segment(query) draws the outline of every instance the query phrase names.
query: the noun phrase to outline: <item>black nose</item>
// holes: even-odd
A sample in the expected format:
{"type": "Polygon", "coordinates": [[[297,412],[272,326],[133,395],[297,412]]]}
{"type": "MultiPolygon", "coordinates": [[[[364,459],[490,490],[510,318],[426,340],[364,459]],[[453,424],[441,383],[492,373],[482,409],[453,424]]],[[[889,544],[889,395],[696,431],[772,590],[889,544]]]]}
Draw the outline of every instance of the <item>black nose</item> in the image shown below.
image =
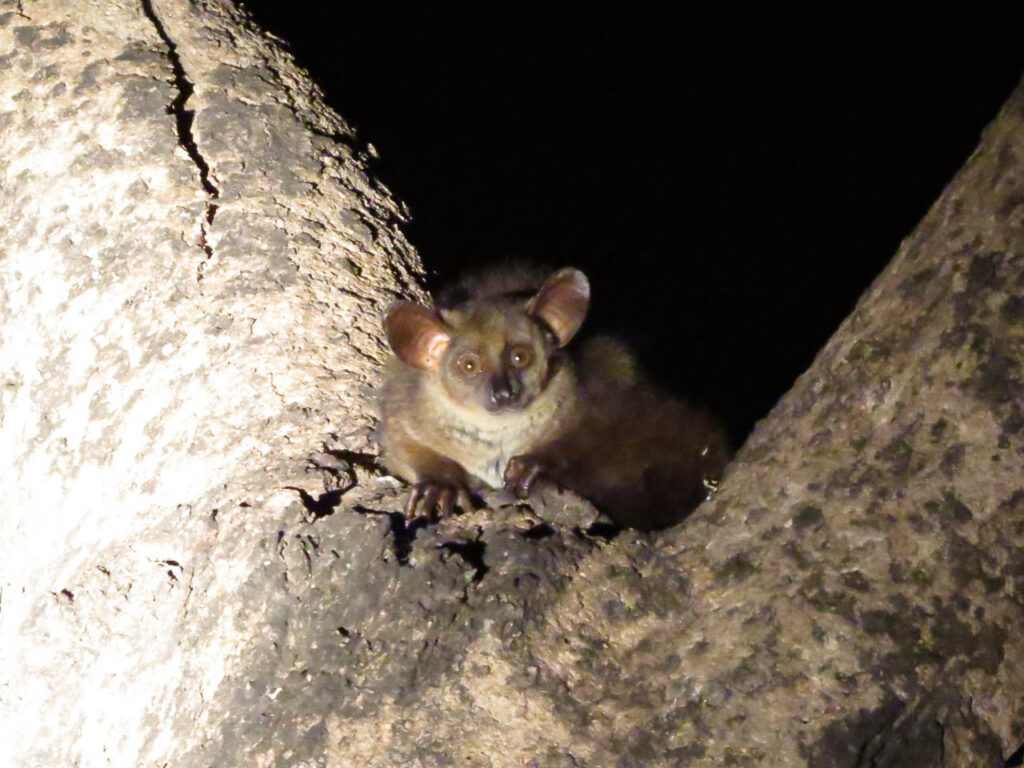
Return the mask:
{"type": "Polygon", "coordinates": [[[522,384],[518,379],[505,375],[497,375],[492,378],[490,389],[490,402],[493,407],[497,408],[513,404],[518,400],[522,392],[522,384]]]}

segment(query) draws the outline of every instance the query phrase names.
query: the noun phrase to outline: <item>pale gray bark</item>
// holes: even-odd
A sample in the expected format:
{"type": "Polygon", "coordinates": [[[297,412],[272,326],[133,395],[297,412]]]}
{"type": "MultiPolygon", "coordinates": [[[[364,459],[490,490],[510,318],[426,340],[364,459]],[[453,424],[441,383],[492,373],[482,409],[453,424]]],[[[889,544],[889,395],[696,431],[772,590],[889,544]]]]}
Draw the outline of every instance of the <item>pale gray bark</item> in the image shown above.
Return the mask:
{"type": "Polygon", "coordinates": [[[594,511],[565,493],[550,493],[534,510],[492,499],[493,507],[424,528],[402,520],[400,490],[372,469],[372,390],[382,370],[380,312],[395,294],[416,291],[417,259],[396,228],[400,210],[368,176],[356,140],[286,55],[226,5],[176,2],[81,4],[44,0],[0,10],[0,430],[3,555],[0,561],[0,766],[683,766],[996,766],[1024,740],[1024,479],[1024,350],[1024,91],[1018,88],[966,166],[816,360],[742,449],[718,495],[680,527],[650,537],[627,532],[609,542],[585,532],[594,511]]]}
{"type": "MultiPolygon", "coordinates": [[[[365,391],[377,382],[384,351],[378,315],[410,278],[416,259],[396,228],[400,209],[368,176],[351,130],[332,112],[292,60],[227,5],[174,2],[73,3],[43,0],[0,11],[0,406],[0,503],[4,534],[0,575],[0,766],[201,765],[203,743],[225,757],[219,764],[248,764],[244,728],[221,744],[225,724],[251,715],[219,709],[224,690],[274,704],[247,683],[252,661],[274,646],[287,655],[282,618],[267,619],[267,598],[281,586],[271,565],[305,541],[305,510],[296,487],[315,497],[325,492],[320,474],[309,472],[310,457],[329,447],[342,484],[367,449],[372,413],[365,391]]],[[[387,521],[349,516],[351,558],[375,558],[387,521]]]]}

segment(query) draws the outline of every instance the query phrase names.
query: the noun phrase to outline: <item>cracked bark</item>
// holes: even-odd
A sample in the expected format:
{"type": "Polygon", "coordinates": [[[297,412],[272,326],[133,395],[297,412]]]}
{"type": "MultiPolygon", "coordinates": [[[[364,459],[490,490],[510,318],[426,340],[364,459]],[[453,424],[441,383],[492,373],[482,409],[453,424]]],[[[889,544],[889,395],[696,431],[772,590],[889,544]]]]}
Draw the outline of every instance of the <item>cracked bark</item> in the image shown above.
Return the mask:
{"type": "Polygon", "coordinates": [[[404,519],[399,491],[374,471],[369,395],[383,360],[379,312],[395,295],[416,290],[419,262],[396,228],[403,212],[370,176],[358,141],[286,55],[228,5],[151,1],[75,7],[46,1],[0,6],[0,141],[0,418],[0,498],[8,546],[0,567],[0,766],[99,765],[843,766],[996,765],[1024,741],[1024,643],[1019,638],[1024,572],[1022,339],[1024,335],[1024,91],[1016,91],[977,151],[807,372],[748,440],[715,499],[679,528],[654,536],[609,533],[576,498],[551,490],[532,508],[504,503],[433,526],[404,519]]]}
{"type": "MultiPolygon", "coordinates": [[[[205,212],[199,225],[198,243],[208,259],[214,255],[208,237],[208,233],[214,222],[218,208],[216,201],[219,197],[219,190],[211,179],[210,168],[196,143],[192,130],[195,111],[185,108],[194,91],[194,85],[189,79],[177,51],[177,46],[167,33],[166,29],[157,15],[151,0],[140,0],[143,13],[152,23],[156,32],[165,45],[168,59],[173,75],[173,83],[176,93],[166,110],[174,117],[179,145],[187,154],[197,168],[201,185],[209,199],[205,212]]],[[[197,281],[201,281],[207,261],[201,261],[196,270],[197,281]]]]}

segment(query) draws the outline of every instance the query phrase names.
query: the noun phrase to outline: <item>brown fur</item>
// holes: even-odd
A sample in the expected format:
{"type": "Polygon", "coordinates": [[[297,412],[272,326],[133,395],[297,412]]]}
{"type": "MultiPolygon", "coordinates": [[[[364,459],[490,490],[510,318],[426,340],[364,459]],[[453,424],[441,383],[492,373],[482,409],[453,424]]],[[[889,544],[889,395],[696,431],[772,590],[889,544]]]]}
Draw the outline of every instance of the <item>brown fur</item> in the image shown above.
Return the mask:
{"type": "MultiPolygon", "coordinates": [[[[662,394],[643,381],[627,348],[608,338],[598,338],[584,345],[579,355],[571,358],[563,349],[574,336],[586,312],[590,292],[586,278],[576,270],[563,269],[538,284],[528,271],[506,276],[492,275],[466,289],[467,300],[434,313],[416,305],[400,304],[388,311],[388,336],[398,357],[389,367],[383,398],[382,446],[384,462],[394,473],[418,485],[426,505],[448,513],[457,493],[463,499],[465,488],[504,487],[519,495],[526,496],[539,475],[581,493],[623,525],[644,529],[658,528],[679,521],[706,496],[706,482],[719,476],[728,458],[724,435],[712,418],[662,394]],[[520,292],[524,282],[529,280],[532,294],[520,292]]],[[[413,493],[410,507],[415,507],[420,494],[413,493]]]]}

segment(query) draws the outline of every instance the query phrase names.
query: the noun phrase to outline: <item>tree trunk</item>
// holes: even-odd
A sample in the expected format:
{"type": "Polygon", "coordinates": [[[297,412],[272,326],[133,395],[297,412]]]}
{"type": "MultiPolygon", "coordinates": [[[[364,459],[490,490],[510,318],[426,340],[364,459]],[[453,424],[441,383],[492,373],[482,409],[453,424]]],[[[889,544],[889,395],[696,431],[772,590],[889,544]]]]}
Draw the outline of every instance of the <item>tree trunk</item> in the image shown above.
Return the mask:
{"type": "Polygon", "coordinates": [[[417,292],[418,260],[397,229],[401,210],[369,175],[358,142],[293,62],[228,4],[161,0],[95,5],[43,0],[0,10],[0,430],[0,519],[6,532],[0,578],[0,766],[846,766],[996,766],[1024,740],[1024,410],[1024,88],[1018,88],[964,168],[816,360],[746,443],[716,497],[681,526],[652,536],[626,531],[610,541],[588,531],[592,508],[566,493],[552,491],[530,508],[492,496],[490,508],[425,527],[401,517],[402,490],[374,469],[372,392],[384,357],[379,315],[393,296],[417,292]]]}

